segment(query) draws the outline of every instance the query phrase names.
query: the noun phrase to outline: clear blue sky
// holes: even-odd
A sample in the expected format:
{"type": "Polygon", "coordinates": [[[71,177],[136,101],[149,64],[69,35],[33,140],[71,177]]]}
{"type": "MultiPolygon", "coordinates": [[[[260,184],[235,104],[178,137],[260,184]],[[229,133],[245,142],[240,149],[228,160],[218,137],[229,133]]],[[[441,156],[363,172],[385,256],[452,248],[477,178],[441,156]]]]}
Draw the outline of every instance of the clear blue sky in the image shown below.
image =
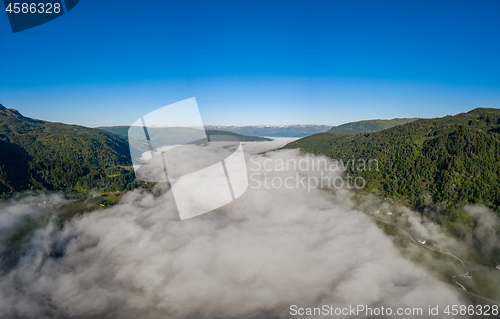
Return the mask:
{"type": "Polygon", "coordinates": [[[204,124],[227,125],[276,124],[336,124],[363,119],[405,117],[434,117],[463,112],[481,106],[500,108],[500,1],[269,1],[112,1],[82,0],[73,10],[61,17],[38,27],[14,34],[10,30],[6,13],[0,13],[0,103],[31,117],[89,126],[130,124],[142,115],[165,105],[196,96],[204,124]]]}

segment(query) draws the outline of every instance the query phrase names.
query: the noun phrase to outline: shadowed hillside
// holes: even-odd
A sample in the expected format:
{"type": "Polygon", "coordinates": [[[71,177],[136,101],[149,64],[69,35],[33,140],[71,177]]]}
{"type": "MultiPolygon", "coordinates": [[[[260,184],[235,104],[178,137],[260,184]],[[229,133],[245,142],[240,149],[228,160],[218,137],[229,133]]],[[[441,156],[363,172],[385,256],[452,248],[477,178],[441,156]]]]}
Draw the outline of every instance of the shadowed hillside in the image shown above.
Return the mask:
{"type": "Polygon", "coordinates": [[[125,138],[108,132],[75,125],[48,122],[29,118],[24,116],[14,109],[8,109],[0,104],[0,193],[5,194],[24,190],[55,189],[84,191],[98,186],[104,188],[122,190],[134,183],[134,172],[117,166],[131,166],[128,143],[125,138]]]}
{"type": "MultiPolygon", "coordinates": [[[[135,181],[135,175],[131,165],[130,151],[127,137],[128,127],[111,127],[99,129],[67,124],[49,122],[26,117],[13,109],[8,109],[0,104],[0,194],[4,195],[25,190],[61,190],[85,192],[91,189],[96,188],[109,191],[131,189],[137,186],[140,182],[135,181]]],[[[171,142],[175,145],[175,138],[182,138],[197,130],[188,128],[180,131],[174,128],[174,132],[157,128],[149,130],[151,134],[166,134],[168,138],[174,138],[171,142]]],[[[257,137],[245,136],[233,133],[208,130],[206,135],[230,135],[242,141],[269,141],[270,139],[257,137]]],[[[131,144],[141,151],[146,151],[148,146],[133,140],[131,144]]]]}

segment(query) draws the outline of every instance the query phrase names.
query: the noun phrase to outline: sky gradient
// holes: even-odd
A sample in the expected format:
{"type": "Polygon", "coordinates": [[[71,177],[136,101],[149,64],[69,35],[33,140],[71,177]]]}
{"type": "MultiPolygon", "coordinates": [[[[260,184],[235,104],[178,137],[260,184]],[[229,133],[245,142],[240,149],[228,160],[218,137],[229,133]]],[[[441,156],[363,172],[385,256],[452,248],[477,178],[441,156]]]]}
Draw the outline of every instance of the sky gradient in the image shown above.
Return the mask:
{"type": "Polygon", "coordinates": [[[15,34],[11,32],[6,13],[0,14],[0,55],[2,63],[0,70],[0,104],[17,109],[26,116],[47,120],[91,126],[112,125],[129,125],[141,116],[165,105],[196,96],[204,124],[215,125],[292,124],[322,124],[335,125],[363,119],[405,117],[436,117],[465,112],[477,107],[500,107],[500,2],[495,0],[478,2],[450,1],[381,1],[202,1],[105,1],[83,0],[66,15],[38,27],[15,34]]]}

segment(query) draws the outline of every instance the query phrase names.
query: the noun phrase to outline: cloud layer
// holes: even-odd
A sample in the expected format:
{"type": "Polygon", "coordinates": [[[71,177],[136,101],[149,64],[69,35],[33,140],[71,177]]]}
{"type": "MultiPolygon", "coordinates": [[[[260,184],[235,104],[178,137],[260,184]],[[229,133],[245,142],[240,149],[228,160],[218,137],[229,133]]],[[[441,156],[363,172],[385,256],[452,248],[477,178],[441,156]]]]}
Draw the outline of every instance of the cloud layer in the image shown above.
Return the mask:
{"type": "MultiPolygon", "coordinates": [[[[367,215],[355,209],[351,193],[345,190],[299,189],[250,189],[236,201],[217,210],[188,220],[180,221],[171,191],[163,185],[152,193],[134,191],[127,193],[119,205],[90,213],[66,223],[62,229],[52,224],[38,230],[15,266],[4,271],[0,278],[0,312],[6,317],[49,318],[194,318],[286,318],[290,316],[289,306],[296,305],[300,307],[365,305],[391,307],[422,307],[426,312],[429,305],[461,305],[456,292],[401,256],[391,241],[367,215]]],[[[254,161],[303,158],[296,150],[285,150],[254,157],[254,161]]],[[[272,144],[249,143],[245,145],[247,152],[255,154],[284,142],[277,141],[272,144]]],[[[30,212],[35,207],[12,202],[10,208],[30,212]]],[[[285,177],[296,172],[262,172],[269,176],[285,177]]],[[[0,219],[5,218],[5,206],[0,214],[0,219]]]]}

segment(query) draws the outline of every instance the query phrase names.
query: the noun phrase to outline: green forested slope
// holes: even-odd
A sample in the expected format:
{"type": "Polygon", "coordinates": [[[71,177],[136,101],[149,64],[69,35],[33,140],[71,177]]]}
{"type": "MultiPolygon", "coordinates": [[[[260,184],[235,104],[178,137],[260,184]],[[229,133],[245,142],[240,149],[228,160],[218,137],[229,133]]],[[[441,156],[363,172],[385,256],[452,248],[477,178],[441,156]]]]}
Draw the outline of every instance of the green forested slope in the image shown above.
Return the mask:
{"type": "Polygon", "coordinates": [[[379,131],[390,128],[395,126],[400,125],[417,120],[419,118],[397,118],[389,120],[368,120],[348,123],[333,127],[327,132],[331,133],[344,134],[352,134],[369,133],[379,131]]]}
{"type": "MultiPolygon", "coordinates": [[[[0,104],[0,194],[7,194],[24,190],[37,190],[41,189],[86,191],[93,188],[108,190],[122,190],[136,186],[135,176],[131,166],[130,152],[127,137],[128,127],[103,128],[111,131],[115,130],[117,134],[100,129],[95,129],[74,125],[48,122],[29,118],[22,115],[14,109],[8,109],[0,104]]],[[[236,136],[242,141],[267,141],[271,139],[245,136],[233,133],[207,130],[207,135],[218,135],[223,134],[236,136]]]]}
{"type": "MultiPolygon", "coordinates": [[[[304,138],[289,144],[285,148],[300,148],[306,152],[326,155],[332,158],[345,161],[354,159],[355,163],[362,163],[358,160],[378,159],[378,169],[364,170],[362,166],[349,166],[348,171],[351,175],[364,177],[368,182],[367,187],[387,196],[400,197],[418,208],[423,208],[430,195],[434,203],[441,203],[448,207],[455,207],[463,203],[482,203],[500,212],[500,109],[479,108],[469,112],[437,119],[422,119],[374,133],[353,135],[344,135],[323,133],[304,138]]],[[[454,214],[452,209],[447,214],[454,214]]]]}
{"type": "Polygon", "coordinates": [[[0,193],[4,194],[24,190],[47,189],[66,189],[83,191],[98,186],[109,189],[123,190],[134,181],[134,174],[132,170],[118,168],[118,164],[125,166],[131,165],[127,139],[114,134],[80,126],[46,122],[25,117],[15,110],[6,108],[0,104],[0,193]]]}

